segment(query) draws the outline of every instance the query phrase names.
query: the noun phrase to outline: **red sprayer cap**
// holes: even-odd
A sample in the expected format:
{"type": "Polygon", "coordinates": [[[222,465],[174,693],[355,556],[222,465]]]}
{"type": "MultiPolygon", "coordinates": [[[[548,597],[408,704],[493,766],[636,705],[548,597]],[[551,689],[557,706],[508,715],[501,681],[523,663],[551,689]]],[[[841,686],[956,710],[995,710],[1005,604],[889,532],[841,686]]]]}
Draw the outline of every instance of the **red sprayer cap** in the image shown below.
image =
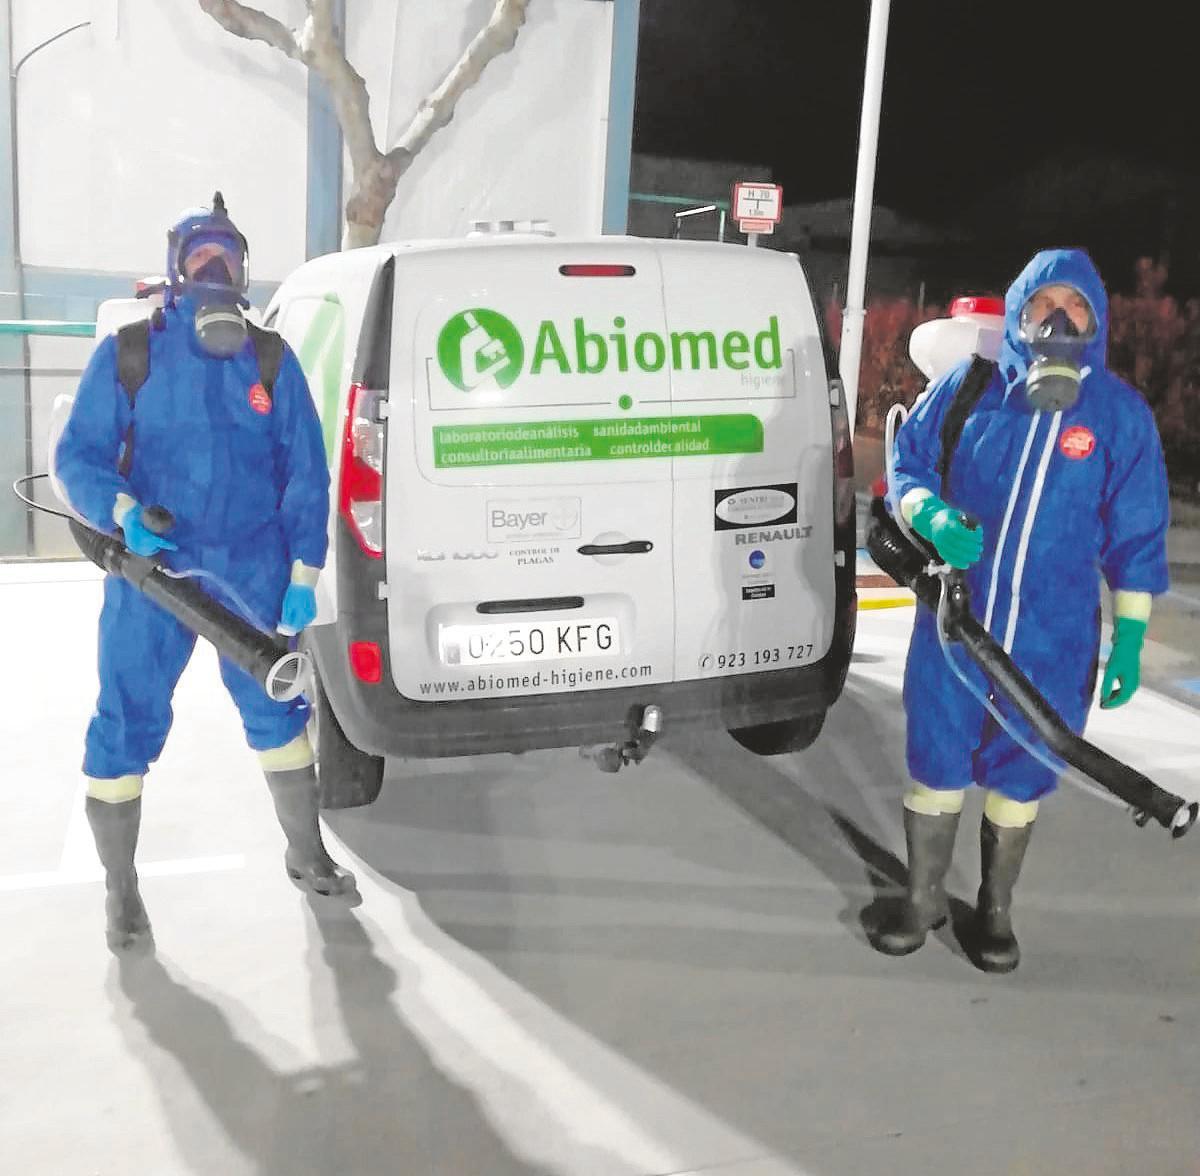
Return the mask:
{"type": "Polygon", "coordinates": [[[949,314],[951,318],[960,316],[971,315],[993,316],[1000,318],[1004,317],[1004,302],[1002,298],[986,296],[966,296],[955,299],[950,305],[949,314]]]}

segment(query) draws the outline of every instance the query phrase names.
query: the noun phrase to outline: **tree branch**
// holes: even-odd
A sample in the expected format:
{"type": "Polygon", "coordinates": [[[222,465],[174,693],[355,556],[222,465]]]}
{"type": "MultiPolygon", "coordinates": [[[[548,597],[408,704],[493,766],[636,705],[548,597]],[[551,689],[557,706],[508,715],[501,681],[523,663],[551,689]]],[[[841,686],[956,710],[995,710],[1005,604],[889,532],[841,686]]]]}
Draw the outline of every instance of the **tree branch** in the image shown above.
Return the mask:
{"type": "Polygon", "coordinates": [[[281,22],[259,10],[248,7],[237,0],[198,0],[200,8],[228,31],[244,39],[262,41],[286,54],[290,58],[300,61],[304,60],[303,50],[296,34],[281,22]]]}
{"type": "Polygon", "coordinates": [[[244,39],[262,41],[298,61],[322,78],[329,90],[353,169],[353,188],[346,205],[347,247],[377,243],[385,214],[394,197],[399,180],[434,134],[452,120],[460,97],[477,82],[491,60],[512,49],[526,20],[530,0],[497,0],[489,20],[435,90],[419,106],[396,145],[385,154],[379,150],[370,121],[368,91],[363,77],[352,67],[339,41],[333,18],[334,0],[305,0],[308,15],[300,30],[291,30],[281,22],[237,0],[197,0],[201,9],[229,32],[244,39]]]}
{"type": "Polygon", "coordinates": [[[434,134],[453,119],[458,99],[475,84],[491,61],[514,47],[519,32],[525,21],[530,0],[496,0],[496,5],[488,22],[467,47],[438,87],[420,105],[398,142],[387,154],[387,160],[398,179],[434,134]]]}

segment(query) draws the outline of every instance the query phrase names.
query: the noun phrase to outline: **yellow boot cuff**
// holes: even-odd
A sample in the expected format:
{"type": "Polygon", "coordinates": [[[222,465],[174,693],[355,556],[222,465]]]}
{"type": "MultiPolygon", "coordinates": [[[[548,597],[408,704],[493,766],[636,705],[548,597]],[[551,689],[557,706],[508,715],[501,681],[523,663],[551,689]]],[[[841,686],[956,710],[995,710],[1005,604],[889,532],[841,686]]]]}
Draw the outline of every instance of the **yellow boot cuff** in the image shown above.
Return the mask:
{"type": "Polygon", "coordinates": [[[257,752],[263,770],[270,772],[279,772],[303,769],[313,765],[315,761],[315,756],[307,733],[303,733],[282,747],[257,752]]]}
{"type": "Polygon", "coordinates": [[[118,778],[106,779],[86,778],[88,797],[110,804],[117,804],[133,800],[141,795],[143,787],[143,777],[139,775],[127,775],[118,778]]]}
{"type": "Polygon", "coordinates": [[[1021,802],[1010,799],[995,791],[989,790],[985,797],[984,814],[993,825],[1003,828],[1023,828],[1032,823],[1038,814],[1039,801],[1021,802]]]}
{"type": "Polygon", "coordinates": [[[955,814],[961,812],[964,802],[965,790],[944,790],[932,789],[920,783],[914,783],[903,799],[904,807],[916,813],[931,816],[955,814]]]}

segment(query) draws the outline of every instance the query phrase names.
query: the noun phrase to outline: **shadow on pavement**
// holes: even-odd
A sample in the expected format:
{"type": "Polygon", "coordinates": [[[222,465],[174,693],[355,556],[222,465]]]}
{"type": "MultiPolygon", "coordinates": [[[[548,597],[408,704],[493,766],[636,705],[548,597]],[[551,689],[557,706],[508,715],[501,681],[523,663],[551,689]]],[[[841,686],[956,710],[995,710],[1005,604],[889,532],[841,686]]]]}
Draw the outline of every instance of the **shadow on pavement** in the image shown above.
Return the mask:
{"type": "Polygon", "coordinates": [[[336,901],[308,895],[313,1025],[317,1038],[330,1037],[323,1054],[343,1052],[348,1037],[353,1055],[340,1064],[303,1065],[296,1046],[271,1035],[248,1011],[224,993],[208,995],[156,956],[116,958],[110,966],[108,990],[116,1022],[128,1040],[130,1053],[146,1064],[182,1157],[196,1174],[247,1172],[268,1176],[346,1172],[362,1176],[449,1171],[432,1165],[431,1150],[454,1152],[454,1139],[436,1138],[441,1131],[471,1134],[475,1157],[488,1155],[488,1171],[513,1176],[548,1176],[547,1170],[515,1158],[485,1122],[471,1094],[450,1081],[431,1062],[392,1002],[401,977],[377,955],[359,916],[336,901]],[[215,1120],[228,1145],[215,1144],[210,1121],[215,1120]],[[237,1154],[246,1164],[232,1169],[225,1151],[237,1154]]]}
{"type": "MultiPolygon", "coordinates": [[[[859,680],[831,709],[824,731],[812,747],[788,757],[753,757],[720,735],[674,751],[677,758],[766,830],[805,858],[839,889],[846,905],[839,919],[872,949],[878,929],[897,912],[907,880],[907,863],[884,843],[903,845],[900,799],[909,782],[904,763],[903,736],[894,692],[859,680]],[[873,894],[865,907],[861,901],[864,880],[873,894]],[[790,773],[777,766],[780,759],[790,760],[790,773]]],[[[933,934],[958,955],[966,955],[963,931],[973,908],[952,894],[950,924],[933,934]]]]}

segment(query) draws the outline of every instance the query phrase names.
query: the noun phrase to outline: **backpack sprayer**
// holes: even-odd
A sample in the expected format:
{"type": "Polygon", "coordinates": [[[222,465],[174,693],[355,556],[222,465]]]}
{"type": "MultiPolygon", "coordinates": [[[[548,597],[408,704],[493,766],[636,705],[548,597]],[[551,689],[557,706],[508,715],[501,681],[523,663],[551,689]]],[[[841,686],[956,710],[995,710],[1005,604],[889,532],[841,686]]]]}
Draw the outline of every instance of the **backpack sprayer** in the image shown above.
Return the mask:
{"type": "MultiPolygon", "coordinates": [[[[900,511],[894,519],[881,497],[873,498],[865,537],[869,555],[884,572],[913,591],[919,600],[936,614],[939,638],[945,658],[958,678],[1023,750],[1059,774],[1064,769],[1012,727],[991,700],[972,683],[956,662],[951,647],[958,644],[1027,720],[1048,748],[1080,776],[1086,777],[1129,806],[1140,828],[1153,819],[1178,838],[1188,832],[1200,814],[1200,805],[1174,795],[1073,732],[971,612],[965,573],[941,562],[935,550],[911,530],[900,511]]],[[[888,486],[894,485],[893,448],[895,424],[907,417],[902,404],[889,410],[884,436],[888,486]]],[[[967,526],[978,525],[964,515],[967,526]]]]}

